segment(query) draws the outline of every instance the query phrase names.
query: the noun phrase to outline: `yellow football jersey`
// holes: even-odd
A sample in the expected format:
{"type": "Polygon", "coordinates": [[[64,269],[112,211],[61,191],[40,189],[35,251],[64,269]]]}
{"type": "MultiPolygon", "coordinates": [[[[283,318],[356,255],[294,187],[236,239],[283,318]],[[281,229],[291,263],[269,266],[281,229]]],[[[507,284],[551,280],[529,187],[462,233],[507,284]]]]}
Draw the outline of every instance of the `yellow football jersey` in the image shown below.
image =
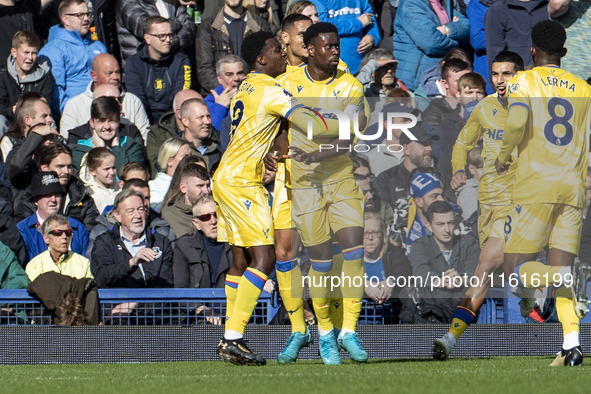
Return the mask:
{"type": "MultiPolygon", "coordinates": [[[[348,111],[351,107],[362,108],[369,115],[368,105],[364,98],[363,86],[355,77],[338,69],[331,78],[323,81],[314,81],[309,75],[306,66],[296,69],[279,77],[279,82],[307,107],[314,108],[320,112],[325,109],[330,110],[348,111]]],[[[316,186],[338,181],[352,177],[352,162],[347,154],[340,154],[318,162],[307,165],[300,162],[292,161],[291,166],[291,178],[292,188],[316,186]]],[[[319,151],[323,145],[325,150],[338,134],[339,130],[333,130],[325,135],[314,134],[313,139],[308,139],[307,132],[300,130],[293,130],[295,126],[292,121],[290,133],[292,145],[308,153],[319,151]]],[[[355,139],[351,134],[351,149],[355,143],[355,139]]],[[[334,123],[337,122],[332,116],[334,123]]]]}
{"type": "MultiPolygon", "coordinates": [[[[580,207],[584,207],[587,169],[587,155],[589,150],[588,135],[590,129],[591,89],[587,83],[570,73],[555,66],[544,66],[519,73],[511,79],[508,86],[509,100],[509,121],[514,106],[516,113],[522,112],[528,116],[524,128],[518,129],[514,127],[505,134],[499,158],[501,162],[506,163],[515,146],[518,146],[519,162],[517,168],[515,185],[513,189],[513,202],[517,204],[536,203],[560,203],[580,207]]],[[[507,124],[507,130],[512,125],[507,124]]]]}
{"type": "Polygon", "coordinates": [[[465,168],[468,152],[475,147],[482,135],[483,142],[482,156],[483,160],[483,174],[479,184],[478,193],[478,201],[483,204],[492,205],[508,205],[511,201],[511,193],[517,167],[517,153],[515,149],[511,157],[512,164],[506,174],[498,175],[495,168],[495,161],[500,150],[507,116],[507,106],[502,104],[496,93],[485,98],[477,104],[466,124],[458,136],[453,148],[452,159],[453,174],[465,168]]]}
{"type": "Polygon", "coordinates": [[[270,150],[277,135],[282,118],[288,118],[294,109],[300,106],[289,92],[282,88],[277,80],[265,74],[251,72],[241,84],[230,105],[230,114],[232,122],[230,133],[230,141],[213,178],[214,181],[236,186],[243,186],[262,185],[265,170],[263,160],[266,153],[270,150]]]}

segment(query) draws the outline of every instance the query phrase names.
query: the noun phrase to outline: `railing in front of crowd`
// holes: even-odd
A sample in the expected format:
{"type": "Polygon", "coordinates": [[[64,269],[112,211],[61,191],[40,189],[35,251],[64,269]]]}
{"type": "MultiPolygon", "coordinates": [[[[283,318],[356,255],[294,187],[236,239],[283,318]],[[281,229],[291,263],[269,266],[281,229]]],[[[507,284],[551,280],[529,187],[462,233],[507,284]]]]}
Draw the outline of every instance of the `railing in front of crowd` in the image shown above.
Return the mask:
{"type": "MultiPolygon", "coordinates": [[[[100,318],[103,325],[172,325],[183,326],[213,324],[219,324],[224,322],[226,299],[224,289],[213,288],[209,289],[153,288],[155,289],[99,289],[100,311],[100,318]]],[[[54,325],[53,317],[38,300],[30,296],[25,289],[0,289],[0,325],[54,325]]],[[[359,320],[359,324],[396,324],[400,322],[401,305],[398,299],[381,304],[365,299],[359,320]]],[[[263,292],[254,311],[250,324],[289,324],[286,312],[280,313],[276,292],[272,295],[263,292]]],[[[480,315],[478,323],[508,323],[507,301],[503,299],[504,293],[501,289],[492,289],[480,315]]]]}

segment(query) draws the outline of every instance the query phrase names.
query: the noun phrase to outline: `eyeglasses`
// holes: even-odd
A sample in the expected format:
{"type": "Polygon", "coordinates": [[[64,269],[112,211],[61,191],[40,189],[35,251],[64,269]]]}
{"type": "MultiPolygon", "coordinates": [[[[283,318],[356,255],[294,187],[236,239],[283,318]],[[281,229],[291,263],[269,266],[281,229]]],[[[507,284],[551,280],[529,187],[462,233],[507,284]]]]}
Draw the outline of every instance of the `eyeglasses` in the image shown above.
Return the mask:
{"type": "Polygon", "coordinates": [[[171,40],[174,38],[174,34],[172,33],[160,34],[156,34],[146,33],[147,35],[157,37],[160,41],[164,42],[167,39],[171,40]]]}
{"type": "Polygon", "coordinates": [[[357,181],[361,181],[368,180],[369,178],[370,182],[374,177],[374,174],[370,173],[366,174],[362,174],[354,173],[354,179],[357,181]]]}
{"type": "Polygon", "coordinates": [[[79,13],[67,13],[64,15],[70,16],[74,16],[81,20],[86,17],[90,19],[90,12],[81,12],[79,13]]]}
{"type": "Polygon", "coordinates": [[[197,216],[194,217],[198,219],[201,221],[206,222],[210,220],[211,220],[212,216],[216,218],[217,220],[217,213],[215,212],[211,213],[209,213],[197,216]]]}
{"type": "Polygon", "coordinates": [[[145,214],[147,212],[147,208],[145,207],[139,207],[135,209],[133,208],[126,209],[125,212],[128,215],[133,215],[136,211],[141,214],[145,214]]]}
{"type": "Polygon", "coordinates": [[[56,237],[61,237],[62,233],[66,235],[66,237],[71,237],[73,233],[71,229],[66,229],[64,230],[53,230],[48,232],[50,233],[47,233],[56,237]]]}
{"type": "Polygon", "coordinates": [[[365,231],[364,233],[364,237],[367,238],[382,237],[383,233],[382,231],[365,231]]]}

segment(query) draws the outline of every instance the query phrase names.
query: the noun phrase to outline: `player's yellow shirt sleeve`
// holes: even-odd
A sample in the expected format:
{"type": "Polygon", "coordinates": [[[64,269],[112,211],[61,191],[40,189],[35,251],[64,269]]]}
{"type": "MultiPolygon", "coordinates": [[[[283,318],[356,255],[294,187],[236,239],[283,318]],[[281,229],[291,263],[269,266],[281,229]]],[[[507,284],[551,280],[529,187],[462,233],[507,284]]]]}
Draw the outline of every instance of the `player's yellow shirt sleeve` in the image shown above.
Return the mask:
{"type": "Polygon", "coordinates": [[[250,73],[240,85],[236,94],[232,100],[229,113],[232,120],[230,134],[230,141],[213,179],[224,184],[240,186],[262,185],[264,170],[263,157],[271,148],[280,126],[281,119],[288,118],[294,110],[301,106],[293,96],[280,85],[276,79],[264,74],[250,73]]]}

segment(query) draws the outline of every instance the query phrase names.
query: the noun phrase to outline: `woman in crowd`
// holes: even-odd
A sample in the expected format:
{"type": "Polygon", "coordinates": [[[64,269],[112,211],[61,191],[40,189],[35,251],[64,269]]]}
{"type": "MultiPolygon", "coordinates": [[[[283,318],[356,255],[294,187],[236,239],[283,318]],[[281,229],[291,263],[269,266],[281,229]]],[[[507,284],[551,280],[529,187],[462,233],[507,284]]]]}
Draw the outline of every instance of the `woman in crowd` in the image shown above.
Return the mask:
{"type": "Polygon", "coordinates": [[[104,147],[100,147],[92,149],[84,158],[80,173],[80,178],[91,191],[91,195],[99,212],[104,215],[106,206],[110,209],[114,202],[115,197],[118,192],[117,185],[115,161],[115,155],[108,149],[104,147]]]}
{"type": "Polygon", "coordinates": [[[299,1],[294,2],[289,6],[285,15],[286,16],[293,14],[301,14],[307,16],[312,19],[312,23],[317,23],[320,21],[319,19],[317,10],[315,6],[312,2],[305,0],[299,1]]]}
{"type": "Polygon", "coordinates": [[[166,193],[169,189],[172,178],[178,165],[183,159],[191,154],[191,150],[189,144],[184,140],[180,138],[170,138],[163,143],[159,150],[157,162],[159,170],[154,180],[149,181],[151,198],[151,204],[152,208],[159,212],[161,204],[164,199],[166,193]]]}

